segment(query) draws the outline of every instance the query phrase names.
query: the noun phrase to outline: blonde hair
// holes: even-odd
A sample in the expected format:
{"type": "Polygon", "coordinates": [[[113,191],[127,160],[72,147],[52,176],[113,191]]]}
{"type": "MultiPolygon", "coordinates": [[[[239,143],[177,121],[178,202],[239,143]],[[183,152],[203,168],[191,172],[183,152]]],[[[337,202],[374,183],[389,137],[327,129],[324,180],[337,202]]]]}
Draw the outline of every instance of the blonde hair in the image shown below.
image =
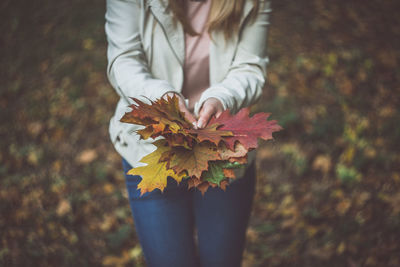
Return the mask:
{"type": "MultiPolygon", "coordinates": [[[[239,29],[239,25],[244,6],[246,0],[207,0],[212,2],[207,24],[209,34],[214,31],[222,31],[226,40],[232,37],[239,29]]],[[[185,12],[185,2],[190,0],[168,0],[174,17],[174,24],[178,20],[182,25],[185,32],[193,36],[199,34],[193,28],[185,12]]],[[[253,0],[254,7],[250,15],[251,19],[254,20],[258,13],[259,5],[259,0],[253,0]]]]}

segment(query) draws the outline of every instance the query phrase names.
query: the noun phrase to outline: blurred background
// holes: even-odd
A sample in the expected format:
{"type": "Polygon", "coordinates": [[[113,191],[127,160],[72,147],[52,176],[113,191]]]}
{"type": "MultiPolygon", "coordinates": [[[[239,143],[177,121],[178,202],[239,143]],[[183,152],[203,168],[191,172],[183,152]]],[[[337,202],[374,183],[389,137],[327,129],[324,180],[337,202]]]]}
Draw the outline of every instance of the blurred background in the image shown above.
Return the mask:
{"type": "MultiPolygon", "coordinates": [[[[400,45],[400,0],[339,0],[335,1],[313,0],[275,0],[272,4],[273,9],[268,46],[270,57],[268,84],[263,97],[253,110],[271,112],[285,129],[274,135],[275,141],[263,142],[258,152],[258,184],[244,258],[244,266],[400,266],[400,87],[399,51],[400,45]]],[[[0,87],[0,266],[145,266],[133,225],[119,155],[114,151],[108,136],[108,123],[118,99],[106,78],[106,43],[104,31],[105,2],[96,0],[37,0],[33,1],[5,0],[0,2],[1,28],[0,87]]]]}

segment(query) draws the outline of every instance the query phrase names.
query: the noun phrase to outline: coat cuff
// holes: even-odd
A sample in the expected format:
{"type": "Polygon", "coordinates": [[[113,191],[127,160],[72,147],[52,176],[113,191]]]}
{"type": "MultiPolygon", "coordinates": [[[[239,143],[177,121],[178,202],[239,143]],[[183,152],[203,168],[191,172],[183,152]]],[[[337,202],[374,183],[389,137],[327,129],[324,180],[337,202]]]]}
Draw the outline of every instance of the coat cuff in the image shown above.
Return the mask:
{"type": "Polygon", "coordinates": [[[125,100],[132,104],[133,102],[132,98],[137,98],[146,103],[148,103],[148,100],[154,101],[161,98],[165,93],[170,92],[175,90],[167,81],[159,80],[155,80],[147,81],[145,86],[139,88],[131,81],[126,84],[121,84],[121,87],[117,86],[120,92],[121,97],[124,97],[125,100]]]}
{"type": "Polygon", "coordinates": [[[155,100],[159,99],[166,93],[174,91],[174,89],[168,82],[161,80],[155,80],[153,81],[152,81],[147,84],[146,85],[144,89],[145,92],[147,97],[154,101],[155,100]]]}

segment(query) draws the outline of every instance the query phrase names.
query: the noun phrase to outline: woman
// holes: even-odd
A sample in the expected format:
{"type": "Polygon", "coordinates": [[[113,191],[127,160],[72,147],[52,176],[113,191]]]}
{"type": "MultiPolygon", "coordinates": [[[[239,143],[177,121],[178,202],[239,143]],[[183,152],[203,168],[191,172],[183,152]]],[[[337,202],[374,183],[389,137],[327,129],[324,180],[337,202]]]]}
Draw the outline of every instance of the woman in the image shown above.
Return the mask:
{"type": "MultiPolygon", "coordinates": [[[[108,43],[108,67],[107,72],[110,82],[121,98],[117,105],[115,113],[110,122],[110,136],[115,148],[122,157],[124,172],[141,165],[140,159],[155,149],[150,140],[140,140],[135,131],[142,126],[123,123],[119,121],[132,101],[130,97],[156,99],[173,94],[179,95],[181,109],[195,127],[204,128],[211,116],[217,116],[226,108],[234,112],[255,102],[260,96],[265,83],[267,62],[266,47],[269,11],[269,1],[260,0],[107,0],[106,23],[105,27],[108,43]]],[[[178,185],[169,176],[167,186],[163,193],[157,190],[140,195],[137,185],[141,178],[136,175],[126,175],[126,181],[136,229],[148,266],[210,266],[227,267],[240,266],[245,240],[245,234],[250,214],[255,184],[254,163],[249,163],[245,173],[230,184],[225,192],[218,188],[210,188],[203,197],[198,190],[188,190],[185,180],[178,185]]]]}

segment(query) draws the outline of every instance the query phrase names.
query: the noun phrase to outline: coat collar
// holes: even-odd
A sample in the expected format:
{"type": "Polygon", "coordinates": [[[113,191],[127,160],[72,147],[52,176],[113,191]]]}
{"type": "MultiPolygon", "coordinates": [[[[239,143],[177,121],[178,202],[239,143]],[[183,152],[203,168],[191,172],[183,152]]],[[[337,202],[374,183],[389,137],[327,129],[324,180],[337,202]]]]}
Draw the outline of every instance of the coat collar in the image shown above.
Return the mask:
{"type": "MultiPolygon", "coordinates": [[[[180,22],[176,24],[177,28],[174,27],[171,11],[169,8],[168,0],[145,0],[150,8],[154,16],[160,24],[164,31],[167,37],[167,39],[171,48],[175,54],[182,67],[183,67],[185,56],[185,38],[183,28],[180,22]]],[[[211,38],[215,41],[211,41],[210,48],[210,74],[210,81],[217,81],[222,80],[228,70],[230,63],[233,59],[236,48],[238,36],[235,36],[231,41],[226,42],[222,33],[213,33],[211,38]],[[216,71],[214,68],[225,68],[225,69],[216,71]]],[[[242,25],[247,16],[248,16],[253,8],[252,1],[246,0],[245,3],[243,12],[239,26],[239,32],[241,31],[242,25]]]]}

